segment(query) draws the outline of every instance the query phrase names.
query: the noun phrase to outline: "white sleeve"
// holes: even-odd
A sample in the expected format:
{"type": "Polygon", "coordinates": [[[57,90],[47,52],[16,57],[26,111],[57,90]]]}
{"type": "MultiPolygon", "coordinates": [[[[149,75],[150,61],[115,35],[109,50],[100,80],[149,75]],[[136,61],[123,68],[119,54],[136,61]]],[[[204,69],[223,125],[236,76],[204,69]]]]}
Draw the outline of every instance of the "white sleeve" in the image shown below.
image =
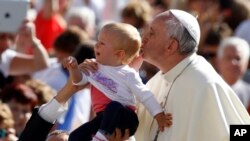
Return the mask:
{"type": "Polygon", "coordinates": [[[155,98],[154,96],[153,96],[149,98],[143,102],[142,102],[143,104],[146,108],[146,110],[147,108],[152,117],[156,117],[154,116],[160,113],[164,111],[163,110],[159,103],[158,102],[155,98]]]}
{"type": "Polygon", "coordinates": [[[72,81],[73,85],[79,86],[84,85],[87,83],[88,83],[88,79],[86,74],[82,72],[81,71],[82,77],[81,81],[80,81],[76,83],[72,81]]]}
{"type": "Polygon", "coordinates": [[[64,113],[68,108],[68,105],[67,104],[63,105],[58,102],[54,97],[53,99],[46,104],[42,105],[39,109],[38,114],[45,120],[51,123],[54,123],[60,115],[64,113]]]}
{"type": "Polygon", "coordinates": [[[0,56],[1,57],[0,60],[0,69],[4,75],[4,76],[8,76],[9,74],[9,69],[12,59],[17,56],[18,53],[13,50],[9,49],[5,50],[0,56]]]}
{"type": "Polygon", "coordinates": [[[146,85],[144,85],[140,78],[139,74],[137,74],[129,78],[129,80],[128,84],[129,84],[131,89],[133,93],[139,101],[143,104],[153,117],[159,113],[164,111],[156,99],[153,94],[146,85]]]}

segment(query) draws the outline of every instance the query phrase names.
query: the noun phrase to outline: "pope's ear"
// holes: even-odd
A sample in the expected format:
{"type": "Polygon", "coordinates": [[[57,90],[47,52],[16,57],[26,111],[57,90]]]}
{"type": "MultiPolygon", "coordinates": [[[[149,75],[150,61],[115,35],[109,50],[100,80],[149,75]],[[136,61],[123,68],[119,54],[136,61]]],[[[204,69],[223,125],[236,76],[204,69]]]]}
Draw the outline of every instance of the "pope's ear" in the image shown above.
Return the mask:
{"type": "Polygon", "coordinates": [[[171,44],[175,49],[179,49],[179,42],[174,38],[172,38],[172,40],[171,44]]]}
{"type": "Polygon", "coordinates": [[[169,40],[169,45],[167,47],[168,52],[172,54],[173,53],[177,51],[178,49],[179,51],[179,42],[174,38],[169,39],[170,41],[169,40]]]}

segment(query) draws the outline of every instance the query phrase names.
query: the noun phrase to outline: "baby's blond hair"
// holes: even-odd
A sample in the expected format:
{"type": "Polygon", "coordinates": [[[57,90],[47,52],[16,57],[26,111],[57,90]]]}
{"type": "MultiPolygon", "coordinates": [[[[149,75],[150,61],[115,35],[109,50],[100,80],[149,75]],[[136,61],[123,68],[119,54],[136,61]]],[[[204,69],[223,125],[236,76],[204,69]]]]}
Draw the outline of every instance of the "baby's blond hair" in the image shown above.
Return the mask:
{"type": "MultiPolygon", "coordinates": [[[[110,32],[114,38],[113,43],[114,41],[114,47],[119,50],[120,49],[125,51],[125,58],[122,60],[124,64],[127,64],[131,62],[134,57],[138,54],[141,46],[141,38],[139,33],[137,29],[131,25],[123,23],[108,23],[110,24],[106,24],[102,29],[103,30],[110,32]]],[[[109,36],[108,34],[107,36],[109,36]]]]}

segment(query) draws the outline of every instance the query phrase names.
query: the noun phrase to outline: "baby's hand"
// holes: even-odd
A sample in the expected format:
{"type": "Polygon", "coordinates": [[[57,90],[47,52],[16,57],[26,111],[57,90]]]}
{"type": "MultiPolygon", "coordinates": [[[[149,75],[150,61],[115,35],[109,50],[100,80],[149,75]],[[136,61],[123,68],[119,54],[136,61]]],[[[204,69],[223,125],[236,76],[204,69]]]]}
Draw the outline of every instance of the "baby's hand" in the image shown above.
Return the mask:
{"type": "Polygon", "coordinates": [[[89,74],[89,72],[96,72],[98,68],[98,65],[95,59],[85,59],[85,61],[80,64],[79,65],[79,69],[86,74],[89,74]]]}
{"type": "Polygon", "coordinates": [[[76,59],[74,57],[70,56],[65,58],[64,58],[62,62],[63,67],[69,69],[69,70],[78,68],[78,64],[76,59]]]}
{"type": "Polygon", "coordinates": [[[165,116],[166,118],[166,122],[165,126],[168,127],[170,127],[172,124],[172,115],[169,113],[168,112],[165,116]]]}
{"type": "Polygon", "coordinates": [[[73,83],[78,83],[83,79],[82,76],[82,75],[78,67],[78,65],[77,61],[74,57],[70,56],[68,57],[64,59],[63,58],[62,65],[69,70],[69,76],[73,83]]]}
{"type": "Polygon", "coordinates": [[[159,130],[163,132],[165,127],[170,127],[172,124],[172,115],[168,113],[168,114],[165,115],[163,111],[162,113],[157,114],[155,117],[155,118],[157,121],[159,130]]]}
{"type": "Polygon", "coordinates": [[[129,65],[132,69],[133,67],[136,71],[140,71],[139,70],[143,62],[143,59],[141,55],[136,55],[138,56],[135,56],[133,60],[132,60],[129,65]]]}

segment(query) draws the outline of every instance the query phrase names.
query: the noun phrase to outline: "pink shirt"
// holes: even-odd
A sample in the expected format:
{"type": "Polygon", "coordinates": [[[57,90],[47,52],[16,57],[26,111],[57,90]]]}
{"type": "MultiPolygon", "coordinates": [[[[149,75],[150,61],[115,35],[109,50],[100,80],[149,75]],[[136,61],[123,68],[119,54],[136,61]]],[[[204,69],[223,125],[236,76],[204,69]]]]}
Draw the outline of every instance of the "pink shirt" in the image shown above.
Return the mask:
{"type": "MultiPolygon", "coordinates": [[[[91,89],[91,96],[93,111],[96,113],[104,111],[106,107],[112,100],[107,97],[100,91],[95,87],[92,84],[91,89]]],[[[134,106],[126,106],[129,108],[134,111],[136,110],[136,107],[134,106]]]]}
{"type": "Polygon", "coordinates": [[[103,93],[93,86],[91,86],[91,96],[93,111],[96,113],[104,111],[105,107],[106,109],[107,104],[108,104],[112,101],[107,97],[103,94],[103,93]]]}

